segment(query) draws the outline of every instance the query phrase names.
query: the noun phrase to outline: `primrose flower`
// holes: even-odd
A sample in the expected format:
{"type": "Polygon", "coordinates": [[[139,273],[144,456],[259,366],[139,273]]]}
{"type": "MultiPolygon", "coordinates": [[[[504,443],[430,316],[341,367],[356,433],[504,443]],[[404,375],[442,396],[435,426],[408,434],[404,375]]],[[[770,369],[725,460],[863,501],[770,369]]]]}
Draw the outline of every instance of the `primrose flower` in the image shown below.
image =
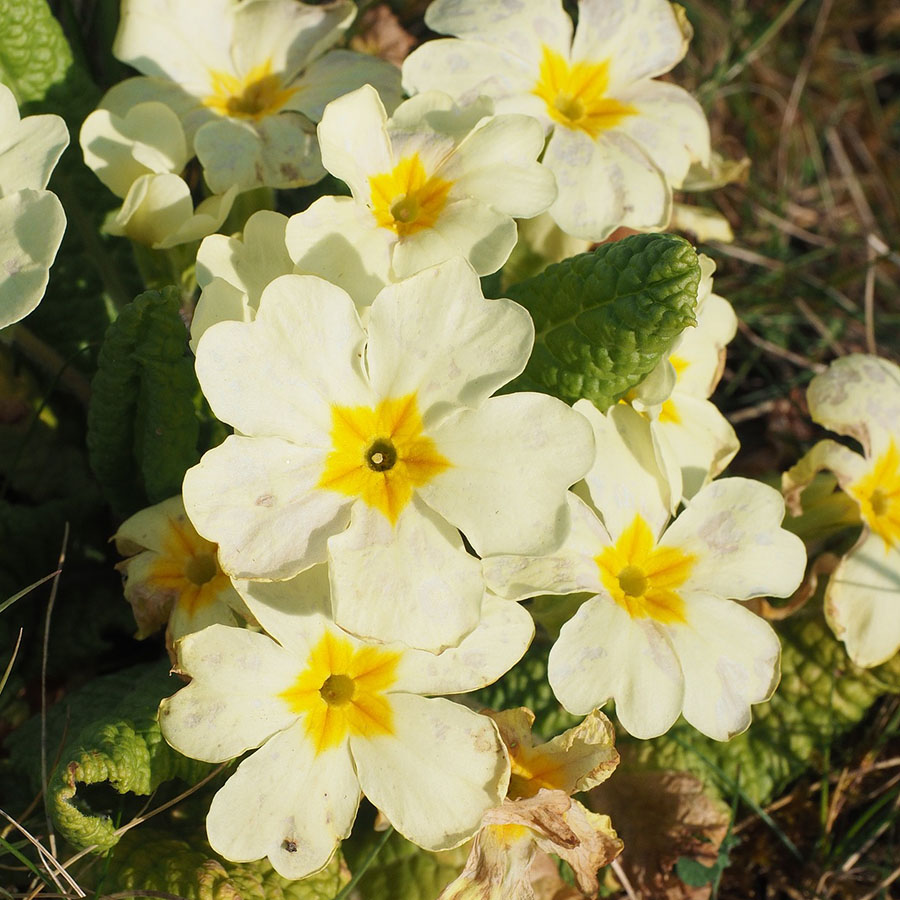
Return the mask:
{"type": "Polygon", "coordinates": [[[495,100],[497,113],[522,112],[539,120],[550,137],[542,161],[556,176],[559,196],[549,210],[564,232],[591,240],[601,240],[617,227],[652,228],[667,225],[671,211],[673,187],[680,187],[693,161],[707,163],[710,153],[709,128],[700,106],[687,92],[673,84],[651,80],[673,68],[684,57],[692,32],[681,8],[664,0],[639,0],[628,5],[614,0],[579,0],[577,29],[558,0],[523,0],[517,3],[485,3],[480,0],[434,0],[424,18],[431,30],[457,37],[426,42],[403,62],[403,83],[409,94],[438,87],[464,102],[485,94],[495,100]]]}
{"type": "Polygon", "coordinates": [[[144,638],[165,625],[168,646],[187,634],[215,623],[232,625],[250,616],[243,602],[218,564],[215,545],[199,536],[187,517],[180,495],[140,511],[124,522],[114,537],[119,554],[129,557],[116,566],[125,575],[125,597],[132,606],[138,627],[137,638],[144,638]]]}
{"type": "Polygon", "coordinates": [[[586,791],[608,779],[620,759],[614,748],[614,727],[603,714],[595,710],[577,726],[546,743],[534,747],[531,732],[534,716],[530,710],[522,708],[487,714],[496,722],[511,759],[511,777],[506,801],[486,813],[462,873],[444,891],[437,900],[535,900],[528,872],[538,853],[553,853],[571,865],[579,890],[586,896],[596,896],[598,889],[597,870],[612,861],[622,850],[622,842],[613,830],[608,816],[595,814],[570,796],[577,791],[586,791]]]}
{"type": "Polygon", "coordinates": [[[348,290],[362,304],[370,302],[381,286],[456,256],[464,257],[481,276],[501,268],[516,243],[515,217],[528,218],[546,210],[557,194],[552,173],[536,161],[543,147],[543,130],[531,117],[519,115],[493,116],[489,100],[458,108],[448,95],[435,91],[422,94],[400,105],[389,120],[376,91],[368,85],[329,104],[318,129],[323,165],[349,185],[353,198],[325,196],[291,219],[287,233],[289,251],[300,268],[317,272],[348,290]]]}
{"type": "Polygon", "coordinates": [[[54,260],[66,226],[65,213],[56,195],[45,189],[52,171],[68,142],[68,134],[63,120],[57,115],[36,115],[20,119],[17,103],[11,91],[0,83],[0,329],[21,320],[37,306],[45,291],[49,278],[49,269],[54,260]]]}
{"type": "Polygon", "coordinates": [[[198,240],[219,228],[227,217],[238,190],[233,185],[222,196],[212,196],[200,202],[195,209],[190,188],[181,175],[191,157],[179,119],[165,104],[151,101],[137,104],[121,116],[104,109],[95,110],[84,121],[80,136],[85,162],[111,191],[124,200],[122,207],[113,213],[103,226],[109,234],[123,236],[156,249],[163,249],[198,240]]]}
{"type": "Polygon", "coordinates": [[[788,595],[801,583],[806,553],[800,539],[779,527],[785,509],[780,495],[768,486],[743,478],[722,479],[704,486],[675,520],[668,525],[673,488],[657,464],[648,422],[627,406],[617,405],[605,417],[584,400],[576,404],[594,426],[598,462],[585,478],[590,504],[570,494],[573,528],[560,550],[542,558],[496,557],[483,560],[486,581],[493,591],[509,598],[588,592],[592,595],[563,627],[549,657],[548,678],[557,697],[568,711],[583,715],[614,697],[621,725],[638,738],[650,738],[666,732],[680,714],[700,732],[723,741],[749,726],[751,704],[769,699],[778,681],[780,645],[770,625],[731,599],[788,595]]]}
{"type": "Polygon", "coordinates": [[[827,468],[835,475],[842,490],[857,503],[863,526],[859,539],[831,573],[825,594],[825,616],[837,636],[844,642],[850,658],[859,666],[871,667],[889,660],[900,648],[900,446],[900,367],[887,360],[870,355],[854,354],[838,359],[811,381],[807,395],[810,414],[815,421],[833,431],[857,440],[862,447],[862,455],[832,440],[820,441],[782,478],[789,505],[799,506],[799,495],[819,471],[827,468]]]}
{"type": "Polygon", "coordinates": [[[237,578],[285,579],[329,559],[335,622],[352,633],[437,650],[456,644],[478,621],[483,588],[479,562],[465,551],[460,530],[477,553],[543,552],[559,544],[568,528],[566,488],[584,474],[594,458],[589,423],[563,403],[545,395],[526,393],[489,396],[523,370],[533,344],[533,324],[526,310],[509,300],[484,300],[476,274],[458,258],[385,288],[373,302],[365,329],[348,294],[315,276],[284,275],[265,287],[253,322],[220,322],[203,333],[196,350],[197,376],[215,414],[238,432],[205,455],[184,477],[185,508],[200,533],[219,544],[219,557],[225,571],[237,578]]]}
{"type": "Polygon", "coordinates": [[[168,104],[181,118],[187,138],[203,166],[206,180],[213,193],[222,194],[235,184],[241,191],[263,185],[284,188],[313,183],[323,176],[313,125],[329,101],[366,83],[374,84],[392,107],[401,99],[397,67],[373,57],[347,50],[331,50],[355,17],[356,5],[346,0],[309,5],[293,0],[194,0],[125,0],[113,49],[115,55],[147,76],[127,80],[109,91],[100,104],[118,114],[141,100],[158,100],[168,104]]]}
{"type": "Polygon", "coordinates": [[[639,412],[650,420],[652,434],[667,467],[681,471],[683,497],[689,498],[725,469],[739,448],[739,442],[731,425],[709,398],[721,377],[726,346],[736,334],[737,319],[730,302],[712,292],[713,261],[700,253],[701,278],[696,309],[697,325],[683,330],[668,354],[648,376],[626,399],[639,412]]]}
{"type": "Polygon", "coordinates": [[[509,780],[509,761],[494,724],[486,717],[442,697],[424,695],[465,693],[495,680],[523,654],[534,632],[529,614],[519,606],[498,599],[486,600],[484,620],[457,647],[436,655],[401,645],[365,642],[343,633],[319,613],[297,614],[298,604],[312,607],[327,602],[327,577],[312,569],[291,582],[246,584],[245,596],[274,640],[265,634],[217,625],[188,636],[178,645],[180,671],[191,676],[191,683],[160,706],[160,722],[165,739],[182,754],[211,762],[223,762],[256,747],[213,799],[206,824],[211,847],[228,859],[245,862],[265,857],[286,878],[301,878],[323,867],[351,828],[363,793],[404,836],[428,850],[448,849],[465,841],[475,832],[485,811],[501,802],[509,780]]]}

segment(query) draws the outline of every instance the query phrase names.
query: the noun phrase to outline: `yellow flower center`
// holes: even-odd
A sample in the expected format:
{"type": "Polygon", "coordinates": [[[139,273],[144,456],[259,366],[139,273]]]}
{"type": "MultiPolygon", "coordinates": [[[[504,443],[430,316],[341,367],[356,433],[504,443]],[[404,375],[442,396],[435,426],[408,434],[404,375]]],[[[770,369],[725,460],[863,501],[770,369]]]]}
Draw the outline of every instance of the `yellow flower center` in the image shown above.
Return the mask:
{"type": "Polygon", "coordinates": [[[444,209],[452,182],[433,176],[428,177],[417,153],[400,160],[392,171],[370,176],[369,181],[373,214],[379,226],[392,230],[401,238],[433,226],[444,209]]]}
{"type": "Polygon", "coordinates": [[[172,592],[175,598],[175,605],[180,606],[191,616],[214,601],[219,593],[228,586],[229,580],[219,567],[216,554],[217,545],[201,537],[187,520],[169,519],[170,528],[163,543],[163,548],[152,564],[148,578],[148,583],[159,590],[172,592]]]}
{"type": "Polygon", "coordinates": [[[697,558],[674,547],[656,546],[652,531],[639,513],[621,535],[615,545],[605,548],[595,559],[599,569],[602,582],[615,601],[627,611],[632,618],[651,618],[664,624],[686,623],[683,598],[675,590],[687,580],[697,558]]]}
{"type": "Polygon", "coordinates": [[[314,743],[317,754],[340,745],[349,735],[369,737],[393,734],[393,711],[385,692],[395,683],[400,654],[371,646],[355,647],[350,641],[327,632],[311,652],[305,669],[290,688],[279,695],[294,713],[305,716],[306,733],[314,743]]]}
{"type": "Polygon", "coordinates": [[[224,71],[210,70],[209,75],[212,93],[203,99],[204,105],[221,115],[231,117],[258,120],[279,111],[297,91],[298,87],[283,87],[281,77],[271,73],[271,59],[254,67],[241,79],[224,71]]]}
{"type": "Polygon", "coordinates": [[[848,487],[847,492],[858,502],[861,516],[870,529],[882,538],[887,549],[900,543],[900,452],[892,438],[889,446],[875,461],[873,466],[867,474],[848,487]]]}
{"type": "Polygon", "coordinates": [[[625,117],[637,113],[637,108],[606,96],[609,80],[609,59],[597,63],[581,62],[570,64],[558,53],[544,45],[539,78],[532,92],[545,101],[548,113],[553,120],[569,128],[582,130],[594,139],[603,131],[613,128],[625,117]]]}
{"type": "Polygon", "coordinates": [[[433,440],[425,435],[415,392],[402,397],[383,400],[375,407],[332,407],[331,450],[326,459],[325,467],[317,486],[359,498],[382,513],[393,525],[418,488],[449,467],[451,463],[439,453],[433,440]]]}

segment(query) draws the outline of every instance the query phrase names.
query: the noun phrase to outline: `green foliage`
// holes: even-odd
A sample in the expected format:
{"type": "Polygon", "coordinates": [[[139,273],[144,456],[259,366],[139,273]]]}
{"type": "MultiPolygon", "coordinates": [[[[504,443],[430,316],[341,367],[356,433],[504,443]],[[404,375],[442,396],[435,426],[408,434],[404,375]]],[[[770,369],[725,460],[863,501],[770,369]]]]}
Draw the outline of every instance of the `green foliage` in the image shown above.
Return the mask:
{"type": "Polygon", "coordinates": [[[44,0],[0,0],[0,80],[11,88],[20,104],[43,100],[51,87],[64,79],[72,61],[72,53],[60,26],[44,0]]]}
{"type": "MultiPolygon", "coordinates": [[[[118,841],[109,811],[92,809],[80,790],[86,786],[104,786],[119,794],[148,795],[164,782],[177,778],[192,784],[208,773],[210,765],[185,758],[171,749],[162,737],[157,720],[158,702],[182,686],[182,681],[168,674],[168,662],[132,668],[104,678],[94,678],[80,691],[53,707],[48,718],[47,752],[52,760],[62,742],[59,759],[48,780],[47,804],[60,835],[78,848],[96,844],[101,851],[110,848],[118,841]]],[[[11,736],[9,744],[14,768],[31,775],[32,781],[39,783],[40,720],[34,719],[11,736]]]]}
{"type": "Polygon", "coordinates": [[[689,771],[727,797],[733,796],[735,783],[752,802],[764,806],[794,779],[820,760],[830,743],[857,724],[878,697],[887,692],[900,693],[900,656],[876,670],[863,670],[853,664],[822,618],[821,610],[805,610],[782,623],[779,632],[783,647],[781,683],[770,702],[753,707],[753,722],[747,731],[722,744],[705,737],[682,721],[662,737],[642,743],[628,738],[618,741],[627,767],[689,771]],[[718,774],[713,767],[719,767],[728,782],[718,774]]]}
{"type": "Polygon", "coordinates": [[[161,292],[149,291],[137,297],[110,326],[100,354],[97,374],[93,380],[87,441],[92,468],[115,509],[124,514],[179,493],[184,471],[196,461],[199,429],[194,400],[198,388],[191,361],[186,357],[187,333],[179,314],[181,296],[177,288],[166,288],[161,292]]]}
{"type": "MultiPolygon", "coordinates": [[[[358,894],[365,900],[434,900],[441,892],[461,871],[468,853],[467,846],[450,851],[434,852],[423,850],[394,831],[357,884],[358,894]]],[[[347,860],[352,871],[362,862],[382,836],[372,831],[361,841],[355,840],[345,843],[347,860]]]]}
{"type": "Polygon", "coordinates": [[[508,386],[508,390],[535,390],[551,394],[571,403],[584,396],[603,411],[647,375],[683,329],[695,322],[694,311],[700,274],[696,253],[686,240],[672,235],[636,235],[550,266],[541,274],[508,288],[504,294],[526,307],[534,319],[536,334],[535,348],[524,372],[508,386]]]}
{"type": "Polygon", "coordinates": [[[549,647],[536,640],[517,665],[496,682],[472,694],[472,704],[476,709],[482,707],[498,710],[525,706],[535,713],[534,733],[548,739],[577,724],[581,719],[566,712],[556,699],[547,679],[547,662],[549,647]]]}
{"type": "MultiPolygon", "coordinates": [[[[125,834],[111,856],[110,864],[101,886],[104,893],[114,892],[128,900],[128,889],[162,891],[189,900],[332,900],[348,878],[339,851],[322,871],[302,880],[288,880],[277,874],[266,859],[249,863],[232,863],[216,855],[202,838],[173,836],[171,829],[163,830],[141,826],[125,834]]],[[[196,823],[196,833],[202,834],[203,824],[196,823]]]]}

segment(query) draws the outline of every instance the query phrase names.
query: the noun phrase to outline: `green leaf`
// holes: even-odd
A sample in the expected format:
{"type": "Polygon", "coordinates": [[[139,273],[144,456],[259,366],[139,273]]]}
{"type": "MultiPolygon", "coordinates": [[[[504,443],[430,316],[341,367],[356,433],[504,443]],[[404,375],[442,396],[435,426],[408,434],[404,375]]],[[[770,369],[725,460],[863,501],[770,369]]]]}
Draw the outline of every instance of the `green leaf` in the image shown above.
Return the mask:
{"type": "Polygon", "coordinates": [[[122,893],[122,900],[128,900],[127,890],[132,889],[161,891],[190,900],[332,900],[349,877],[339,850],[323,870],[305,879],[289,880],[276,873],[266,859],[249,863],[233,863],[215,854],[204,839],[202,823],[197,823],[193,834],[173,836],[171,830],[140,826],[125,834],[113,852],[108,870],[100,886],[103,893],[122,893]]]}
{"type": "Polygon", "coordinates": [[[508,386],[506,390],[534,390],[551,394],[569,403],[585,397],[603,411],[638,383],[650,372],[683,328],[695,323],[694,312],[700,273],[696,252],[687,241],[674,235],[641,234],[604,246],[551,266],[537,276],[508,288],[504,294],[529,309],[535,323],[536,339],[533,353],[524,372],[508,386]]]}
{"type": "Polygon", "coordinates": [[[180,492],[184,471],[196,462],[199,427],[194,400],[198,387],[190,359],[186,356],[187,332],[179,314],[180,294],[177,288],[166,288],[161,292],[147,291],[126,307],[107,331],[92,389],[87,441],[91,466],[114,507],[123,515],[180,492]]]}
{"type": "Polygon", "coordinates": [[[93,705],[106,701],[104,711],[90,719],[83,708],[71,716],[71,722],[88,722],[74,740],[67,742],[49,779],[47,794],[47,805],[60,834],[76,847],[81,848],[96,844],[101,851],[116,845],[115,825],[106,810],[94,810],[79,793],[86,786],[108,786],[119,794],[149,795],[163,782],[178,778],[189,783],[197,782],[210,771],[211,765],[186,758],[169,747],[162,737],[157,719],[159,701],[181,687],[183,682],[168,673],[168,663],[144,667],[128,673],[131,689],[120,696],[121,680],[108,686],[113,689],[105,693],[100,685],[94,685],[93,705]]]}
{"type": "MultiPolygon", "coordinates": [[[[434,900],[441,892],[460,872],[468,854],[468,845],[448,851],[434,852],[423,850],[394,831],[357,884],[358,895],[365,900],[434,900]]],[[[354,839],[344,844],[346,856],[352,872],[369,853],[373,844],[378,842],[383,836],[372,831],[361,840],[354,839]]]]}
{"type": "Polygon", "coordinates": [[[702,887],[714,881],[720,870],[718,863],[711,866],[707,866],[694,859],[682,856],[676,862],[676,872],[681,881],[692,887],[702,887]]]}
{"type": "Polygon", "coordinates": [[[19,104],[43,100],[51,87],[64,80],[73,60],[71,50],[59,24],[52,14],[45,0],[0,0],[0,80],[12,89],[19,104]]]}
{"type": "Polygon", "coordinates": [[[754,706],[750,729],[726,742],[713,742],[682,721],[665,735],[650,741],[639,741],[626,737],[617,742],[626,767],[690,771],[726,798],[733,796],[735,783],[752,802],[764,806],[807,769],[816,765],[832,742],[860,722],[873,703],[886,692],[900,693],[900,655],[878,669],[864,670],[854,665],[823,620],[821,609],[807,608],[776,626],[783,645],[781,683],[770,702],[754,706]],[[713,770],[709,763],[721,769],[725,779],[713,770]]]}

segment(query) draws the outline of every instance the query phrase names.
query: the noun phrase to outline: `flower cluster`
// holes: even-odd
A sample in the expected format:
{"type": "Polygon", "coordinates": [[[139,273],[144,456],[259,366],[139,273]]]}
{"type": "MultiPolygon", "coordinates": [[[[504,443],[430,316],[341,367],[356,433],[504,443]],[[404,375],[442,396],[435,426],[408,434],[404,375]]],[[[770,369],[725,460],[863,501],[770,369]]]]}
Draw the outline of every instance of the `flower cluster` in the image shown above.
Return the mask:
{"type": "Polygon", "coordinates": [[[456,36],[424,43],[404,63],[402,72],[382,61],[336,47],[356,13],[348,0],[310,6],[293,0],[125,0],[114,52],[143,73],[111,89],[80,131],[85,161],[123,202],[106,229],[159,251],[203,241],[192,260],[200,293],[190,326],[197,378],[212,414],[233,431],[185,473],[182,494],[128,518],[115,536],[140,637],[164,625],[176,669],[191,682],[160,706],[161,731],[173,748],[195,759],[218,763],[248,754],[213,799],[206,825],[212,848],[232,861],[267,859],[288,879],[322,869],[352,828],[363,795],[408,839],[428,850],[449,849],[475,837],[469,863],[444,898],[474,896],[483,888],[525,898],[530,862],[546,851],[567,859],[583,892],[597,891],[596,871],[622,849],[609,821],[571,797],[605,779],[616,766],[612,724],[598,709],[613,698],[621,726],[640,739],[661,735],[681,716],[706,735],[722,741],[748,727],[752,705],[769,699],[778,681],[780,645],[772,628],[737,600],[792,594],[803,576],[803,542],[780,527],[784,503],[774,489],[742,477],[716,480],[739,448],[734,431],[709,400],[736,328],[735,312],[712,289],[713,263],[702,256],[694,328],[671,342],[648,378],[607,409],[516,388],[536,345],[536,316],[511,299],[485,297],[483,278],[502,271],[516,247],[522,219],[533,240],[583,248],[621,226],[650,229],[668,224],[673,194],[693,164],[710,162],[709,130],[698,104],[681,87],[654,80],[682,59],[691,33],[680,8],[664,0],[580,0],[577,29],[558,0],[503,4],[434,0],[425,17],[432,30],[456,36]],[[549,682],[561,705],[585,721],[544,745],[533,746],[528,710],[478,712],[449,698],[486,687],[517,665],[536,633],[527,599],[585,592],[589,595],[564,624],[549,654],[549,682]],[[261,187],[287,189],[319,181],[328,172],[350,195],[323,194],[290,217],[260,206],[261,187]]]}

